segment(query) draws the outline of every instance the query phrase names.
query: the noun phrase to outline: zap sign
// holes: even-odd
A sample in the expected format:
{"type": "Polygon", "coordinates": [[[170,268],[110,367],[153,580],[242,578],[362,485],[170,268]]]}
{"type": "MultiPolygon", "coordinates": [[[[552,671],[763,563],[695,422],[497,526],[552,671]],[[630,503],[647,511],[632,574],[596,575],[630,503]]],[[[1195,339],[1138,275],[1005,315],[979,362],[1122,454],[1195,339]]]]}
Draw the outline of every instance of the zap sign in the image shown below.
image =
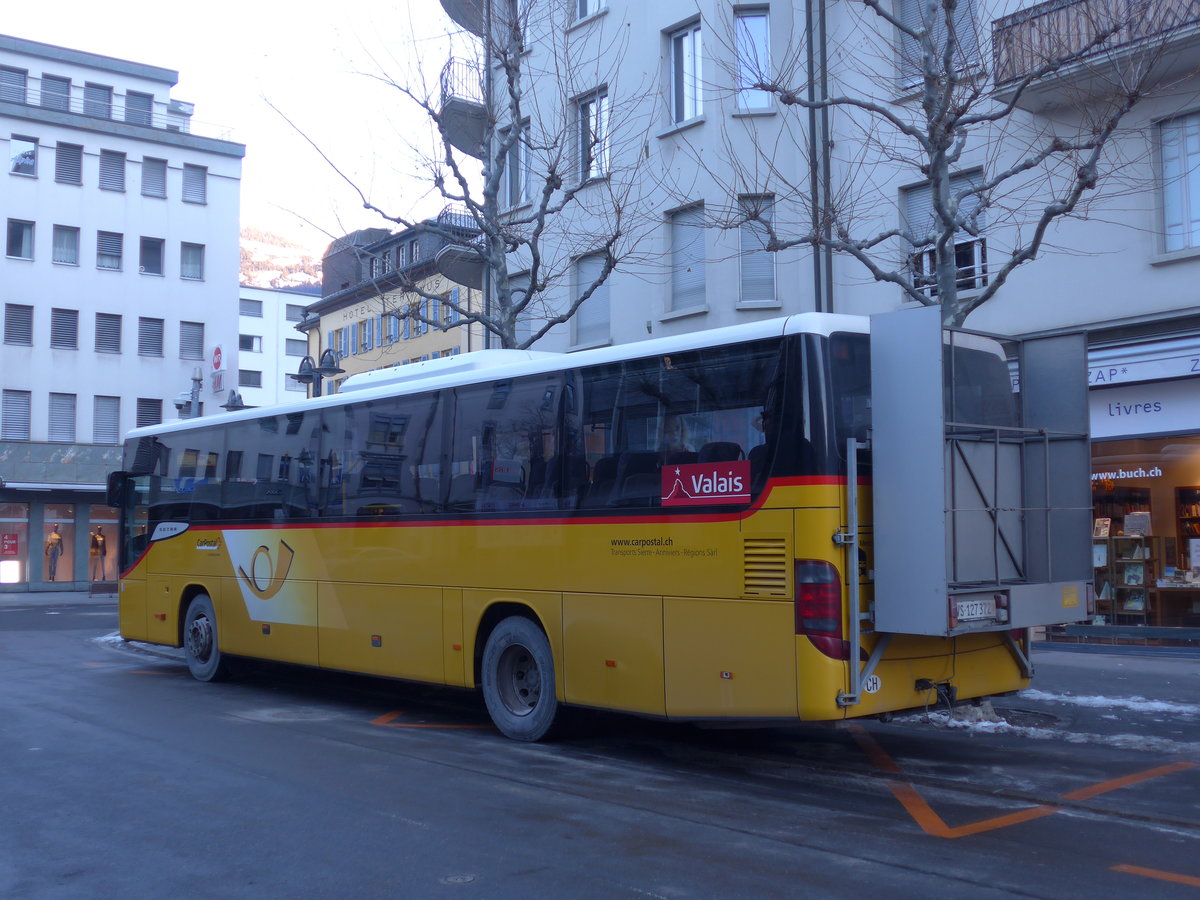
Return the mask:
{"type": "Polygon", "coordinates": [[[751,467],[748,460],[672,465],[663,466],[662,475],[661,506],[692,506],[749,503],[751,467]]]}

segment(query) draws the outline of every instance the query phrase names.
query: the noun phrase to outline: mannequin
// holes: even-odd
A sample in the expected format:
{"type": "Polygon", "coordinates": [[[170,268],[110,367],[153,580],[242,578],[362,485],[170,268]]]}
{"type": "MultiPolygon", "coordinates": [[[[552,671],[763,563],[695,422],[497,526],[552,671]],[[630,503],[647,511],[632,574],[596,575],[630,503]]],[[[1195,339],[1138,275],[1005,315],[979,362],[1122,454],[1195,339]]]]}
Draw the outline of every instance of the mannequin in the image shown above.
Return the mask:
{"type": "Polygon", "coordinates": [[[47,560],[47,580],[53,583],[56,579],[57,566],[64,549],[62,536],[59,532],[59,524],[54,523],[45,543],[45,553],[47,560]]]}
{"type": "Polygon", "coordinates": [[[97,526],[90,534],[89,554],[91,562],[91,570],[90,574],[91,580],[106,580],[106,539],[103,533],[102,526],[97,526]]]}

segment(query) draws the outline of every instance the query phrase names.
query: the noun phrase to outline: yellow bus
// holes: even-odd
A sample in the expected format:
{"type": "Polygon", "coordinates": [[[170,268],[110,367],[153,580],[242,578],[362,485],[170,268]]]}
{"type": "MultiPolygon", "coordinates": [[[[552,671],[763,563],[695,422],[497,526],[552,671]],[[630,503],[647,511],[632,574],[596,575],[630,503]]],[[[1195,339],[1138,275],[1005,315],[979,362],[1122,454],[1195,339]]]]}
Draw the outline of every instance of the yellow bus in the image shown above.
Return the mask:
{"type": "MultiPolygon", "coordinates": [[[[190,672],[201,681],[218,680],[239,656],[479,690],[499,731],[516,740],[538,740],[550,733],[564,704],[680,720],[826,720],[877,714],[1017,690],[1028,683],[1026,625],[995,585],[952,604],[942,632],[882,635],[873,629],[872,504],[864,440],[871,410],[871,362],[866,318],[814,313],[626,345],[565,354],[489,350],[349,377],[338,394],[136,429],[126,437],[123,468],[109,478],[109,503],[120,507],[120,630],[124,638],[184,648],[190,672]]],[[[1009,361],[998,345],[977,342],[952,353],[972,384],[966,416],[1016,426],[1009,361]]]]}

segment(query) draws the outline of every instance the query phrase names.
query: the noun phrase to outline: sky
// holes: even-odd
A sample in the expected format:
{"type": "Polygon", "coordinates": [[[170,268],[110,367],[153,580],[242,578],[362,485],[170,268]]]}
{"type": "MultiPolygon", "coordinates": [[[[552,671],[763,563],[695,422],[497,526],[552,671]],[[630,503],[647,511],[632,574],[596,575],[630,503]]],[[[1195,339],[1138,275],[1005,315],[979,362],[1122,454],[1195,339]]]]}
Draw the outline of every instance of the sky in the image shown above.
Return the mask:
{"type": "Polygon", "coordinates": [[[445,204],[421,174],[420,150],[433,147],[426,115],[380,75],[408,85],[436,84],[437,73],[452,50],[448,33],[455,28],[436,0],[396,0],[365,4],[264,0],[215,0],[178,6],[149,0],[123,0],[118,13],[91,0],[61,0],[57,3],[22,3],[0,28],[0,33],[171,69],[180,73],[171,98],[194,103],[193,132],[243,143],[247,148],[242,173],[241,225],[275,232],[320,253],[332,238],[363,227],[389,227],[387,222],[363,207],[360,197],[321,156],[321,152],[362,189],[373,203],[399,216],[434,216],[445,204]]]}

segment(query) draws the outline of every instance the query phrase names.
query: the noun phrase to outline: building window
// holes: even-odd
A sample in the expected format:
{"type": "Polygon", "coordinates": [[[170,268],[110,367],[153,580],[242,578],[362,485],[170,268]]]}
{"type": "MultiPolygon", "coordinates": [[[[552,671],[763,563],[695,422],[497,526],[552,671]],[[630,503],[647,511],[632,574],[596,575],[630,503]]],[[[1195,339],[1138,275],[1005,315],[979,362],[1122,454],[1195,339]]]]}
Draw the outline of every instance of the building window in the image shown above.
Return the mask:
{"type": "Polygon", "coordinates": [[[735,15],[735,39],[736,43],[738,90],[738,105],[744,109],[763,109],[771,107],[773,100],[772,93],[751,87],[757,82],[770,77],[771,71],[769,33],[769,18],[767,9],[738,11],[735,15]]]}
{"type": "Polygon", "coordinates": [[[107,119],[111,119],[113,88],[109,86],[91,83],[85,83],[84,90],[84,115],[107,119]]]}
{"type": "Polygon", "coordinates": [[[285,313],[286,321],[293,322],[298,322],[303,320],[304,316],[304,307],[296,304],[286,304],[285,309],[285,313]]]}
{"type": "Polygon", "coordinates": [[[1164,122],[1160,127],[1160,146],[1162,174],[1162,199],[1164,238],[1164,248],[1167,252],[1200,246],[1200,172],[1197,168],[1200,163],[1200,113],[1164,122]]]}
{"type": "Polygon", "coordinates": [[[28,221],[8,219],[6,253],[8,257],[33,260],[33,253],[34,223],[28,221]]]}
{"type": "Polygon", "coordinates": [[[121,336],[122,318],[121,314],[95,313],[95,351],[103,353],[121,353],[121,336]]]}
{"type": "Polygon", "coordinates": [[[53,263],[67,265],[79,265],[79,248],[80,232],[79,228],[59,225],[53,225],[53,236],[52,259],[53,263]]]}
{"type": "Polygon", "coordinates": [[[10,139],[9,145],[10,153],[10,173],[12,174],[36,177],[37,171],[37,157],[38,143],[36,138],[13,135],[10,139]]]}
{"type": "Polygon", "coordinates": [[[104,190],[125,191],[125,176],[126,154],[121,152],[106,150],[101,150],[99,164],[99,187],[104,190]]]}
{"type": "Polygon", "coordinates": [[[576,16],[578,20],[594,14],[605,8],[607,0],[576,0],[576,16]]]}
{"type": "Polygon", "coordinates": [[[603,177],[607,174],[609,161],[608,116],[608,97],[606,91],[600,91],[580,100],[577,107],[578,131],[579,168],[581,180],[585,181],[590,179],[603,177]]]}
{"type": "Polygon", "coordinates": [[[93,424],[93,442],[97,444],[120,444],[120,398],[115,396],[104,396],[96,395],[94,399],[93,424]]]}
{"type": "MultiPolygon", "coordinates": [[[[529,201],[532,181],[532,174],[529,143],[530,129],[527,121],[522,126],[514,143],[508,150],[505,161],[506,169],[505,173],[507,202],[509,206],[519,206],[529,201]]],[[[503,133],[506,140],[511,134],[511,129],[503,133]]]]}
{"type": "Polygon", "coordinates": [[[670,308],[671,312],[703,305],[705,301],[704,208],[702,204],[672,213],[669,218],[672,274],[670,308]]]}
{"type": "Polygon", "coordinates": [[[307,355],[307,342],[300,339],[285,339],[285,355],[292,357],[302,357],[307,355]]]}
{"type": "Polygon", "coordinates": [[[58,349],[78,349],[78,310],[55,308],[51,309],[51,326],[50,347],[58,349]]]}
{"type": "Polygon", "coordinates": [[[28,305],[5,303],[4,343],[8,345],[27,346],[32,346],[32,329],[33,307],[28,305]]]}
{"type": "Polygon", "coordinates": [[[262,372],[254,370],[245,370],[239,369],[238,375],[239,379],[238,383],[240,387],[260,388],[262,385],[262,372]]]}
{"type": "Polygon", "coordinates": [[[97,267],[101,269],[118,270],[122,269],[123,241],[123,235],[119,233],[114,233],[99,231],[97,235],[97,267]]]}
{"type": "Polygon", "coordinates": [[[82,185],[82,155],[83,149],[81,145],[61,143],[56,143],[55,154],[55,180],[60,183],[82,185]]]}
{"type": "Polygon", "coordinates": [[[143,274],[164,275],[164,239],[142,237],[140,241],[139,264],[139,272],[143,274]]]}
{"type": "Polygon", "coordinates": [[[740,303],[767,303],[776,301],[775,253],[766,249],[773,220],[774,197],[770,195],[744,195],[738,199],[742,214],[745,220],[739,228],[740,250],[740,303]]]}
{"type": "MultiPolygon", "coordinates": [[[[262,337],[255,335],[245,335],[239,335],[239,350],[245,352],[262,353],[262,337]]],[[[299,343],[304,344],[301,340],[299,343]]]]}
{"type": "Polygon", "coordinates": [[[183,185],[182,198],[184,202],[205,204],[207,198],[206,191],[207,167],[185,164],[183,168],[183,185]]]}
{"type": "Polygon", "coordinates": [[[26,104],[27,71],[5,66],[0,66],[0,101],[4,101],[22,104],[26,104]]]}
{"type": "MultiPolygon", "coordinates": [[[[909,85],[922,81],[924,75],[923,50],[921,44],[907,33],[929,30],[935,70],[940,71],[947,44],[947,33],[944,19],[945,11],[941,3],[930,4],[927,0],[899,0],[899,20],[905,30],[900,33],[900,71],[902,80],[909,85]],[[927,10],[932,13],[933,21],[926,23],[923,18],[927,10]]],[[[959,70],[970,68],[980,63],[974,0],[957,0],[954,12],[954,27],[957,45],[953,55],[954,67],[959,70]]]]}
{"type": "Polygon", "coordinates": [[[49,402],[48,441],[53,442],[73,443],[76,438],[76,395],[61,393],[49,393],[49,402]]]}
{"type": "Polygon", "coordinates": [[[137,402],[135,426],[140,427],[162,423],[162,399],[137,398],[137,402]]]}
{"type": "Polygon", "coordinates": [[[70,107],[70,79],[58,76],[43,74],[41,81],[41,87],[40,104],[43,108],[68,111],[70,107]]]}
{"type": "MultiPolygon", "coordinates": [[[[955,236],[954,251],[958,291],[979,290],[988,284],[986,244],[984,237],[974,238],[963,233],[955,236]]],[[[934,212],[932,189],[927,183],[904,191],[905,213],[905,225],[910,236],[914,238],[941,231],[941,227],[934,212]]],[[[933,248],[922,248],[911,254],[909,260],[910,270],[915,286],[931,297],[938,295],[937,283],[936,252],[933,248]]],[[[975,223],[981,234],[986,224],[983,213],[979,211],[979,197],[973,193],[959,198],[959,215],[967,220],[978,213],[975,223]]],[[[950,177],[949,189],[952,195],[958,196],[976,185],[981,177],[979,173],[966,173],[950,177]]]]}
{"type": "MultiPolygon", "coordinates": [[[[578,346],[599,344],[609,342],[611,335],[611,311],[607,280],[594,288],[591,294],[577,309],[572,321],[574,330],[573,343],[578,346]]],[[[576,300],[592,287],[603,271],[606,257],[602,254],[591,254],[577,259],[575,266],[575,296],[576,300]]]]}
{"type": "Polygon", "coordinates": [[[164,329],[164,320],[155,318],[139,317],[138,324],[138,356],[155,357],[163,357],[164,329]]]}
{"type": "Polygon", "coordinates": [[[125,121],[132,124],[150,126],[152,122],[153,96],[149,94],[127,91],[125,97],[125,121]]]}
{"type": "Polygon", "coordinates": [[[187,359],[198,360],[204,358],[204,334],[205,328],[203,323],[189,322],[180,322],[180,359],[187,359]]]}
{"type": "MultiPolygon", "coordinates": [[[[181,246],[181,268],[180,273],[182,278],[190,280],[202,280],[204,276],[204,245],[183,242],[181,246]]],[[[258,314],[261,318],[261,307],[258,314]]]]}
{"type": "Polygon", "coordinates": [[[166,198],[166,190],[167,161],[163,159],[149,158],[143,158],[141,166],[141,192],[143,196],[166,198]]]}
{"type": "Polygon", "coordinates": [[[263,314],[263,301],[243,298],[239,302],[239,314],[242,316],[262,318],[263,314]]]}
{"type": "Polygon", "coordinates": [[[702,112],[702,59],[701,26],[698,22],[670,35],[671,49],[671,81],[673,121],[680,123],[698,117],[702,112]]]}
{"type": "Polygon", "coordinates": [[[31,437],[31,392],[18,390],[3,390],[0,408],[0,440],[30,441],[31,437]]]}

